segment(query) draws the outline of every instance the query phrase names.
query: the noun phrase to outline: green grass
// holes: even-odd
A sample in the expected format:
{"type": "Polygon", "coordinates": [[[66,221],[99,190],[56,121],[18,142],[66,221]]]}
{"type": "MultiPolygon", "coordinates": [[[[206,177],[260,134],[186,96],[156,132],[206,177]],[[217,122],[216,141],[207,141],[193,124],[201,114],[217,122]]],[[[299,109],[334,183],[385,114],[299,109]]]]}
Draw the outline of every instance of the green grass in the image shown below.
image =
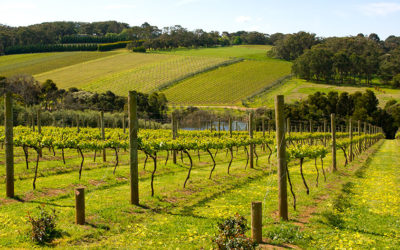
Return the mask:
{"type": "Polygon", "coordinates": [[[325,202],[319,205],[319,209],[308,226],[306,232],[312,234],[312,239],[307,244],[306,248],[317,246],[321,248],[329,248],[335,246],[341,249],[370,249],[374,248],[379,249],[397,249],[400,244],[400,188],[400,178],[397,165],[400,160],[398,150],[400,145],[399,141],[390,140],[386,140],[379,150],[372,158],[367,165],[357,170],[354,175],[345,177],[345,181],[342,186],[342,189],[325,202]]]}
{"type": "Polygon", "coordinates": [[[135,90],[143,92],[150,92],[161,85],[206,69],[213,66],[226,62],[228,60],[223,58],[197,57],[179,56],[155,54],[129,53],[120,53],[113,56],[93,61],[77,64],[34,76],[40,81],[47,79],[51,79],[56,82],[59,87],[64,88],[76,87],[92,91],[103,92],[110,90],[119,95],[126,96],[129,90],[135,90]]]}
{"type": "Polygon", "coordinates": [[[272,60],[266,56],[267,51],[271,49],[273,46],[265,45],[243,45],[241,46],[222,47],[212,48],[186,49],[183,48],[166,51],[155,51],[152,53],[169,54],[177,55],[196,56],[222,57],[232,57],[248,59],[261,60],[272,60]]]}
{"type": "Polygon", "coordinates": [[[56,69],[88,61],[110,56],[116,54],[115,52],[58,52],[54,53],[40,53],[28,54],[14,55],[0,56],[0,75],[8,77],[19,74],[26,74],[33,75],[38,74],[56,69]]]}
{"type": "MultiPolygon", "coordinates": [[[[48,150],[43,151],[46,161],[42,161],[39,166],[40,177],[37,182],[38,190],[32,191],[32,170],[26,172],[21,149],[16,148],[16,193],[24,202],[0,198],[0,247],[20,247],[29,248],[34,245],[27,236],[29,226],[26,222],[25,214],[42,203],[57,210],[59,214],[58,228],[63,236],[56,240],[52,245],[66,248],[75,247],[132,247],[149,249],[160,248],[177,249],[190,249],[209,248],[213,245],[211,240],[216,231],[217,222],[236,213],[240,213],[250,220],[250,201],[258,200],[263,201],[263,214],[264,236],[275,229],[277,202],[277,190],[276,167],[267,163],[266,154],[258,147],[257,152],[261,156],[255,169],[244,169],[245,161],[243,149],[239,150],[231,169],[231,175],[226,174],[228,160],[225,156],[225,152],[220,151],[217,156],[217,164],[212,180],[207,179],[212,165],[209,156],[203,153],[199,162],[195,152],[191,152],[195,165],[192,171],[191,178],[186,189],[181,188],[187,173],[188,157],[184,158],[185,164],[176,165],[169,163],[164,167],[165,153],[159,154],[158,169],[155,179],[155,197],[150,197],[150,173],[153,168],[152,161],[148,162],[146,170],[142,170],[144,157],[140,154],[140,181],[141,207],[129,205],[129,169],[127,153],[120,152],[121,165],[117,169],[116,176],[112,174],[114,158],[112,152],[108,151],[109,162],[103,164],[98,157],[97,163],[93,163],[92,152],[85,152],[85,163],[81,181],[78,180],[78,168],[80,160],[75,151],[69,149],[66,153],[68,158],[65,166],[61,163],[58,150],[55,159],[48,150]],[[84,226],[74,225],[74,203],[73,188],[81,185],[86,186],[86,217],[88,223],[84,226]],[[67,168],[66,171],[57,173],[57,169],[67,168]]],[[[335,175],[328,174],[328,182],[324,183],[320,177],[320,186],[315,188],[315,173],[313,161],[307,161],[304,166],[306,178],[311,188],[311,195],[306,195],[301,179],[297,162],[291,163],[290,172],[298,200],[298,210],[294,211],[290,208],[290,219],[297,220],[306,209],[314,204],[316,198],[330,193],[326,186],[336,181],[335,175]]],[[[343,167],[343,156],[338,154],[339,169],[343,167]]],[[[330,156],[325,159],[325,168],[329,168],[330,156]]],[[[4,158],[4,152],[0,151],[0,156],[4,158]]],[[[293,200],[289,197],[290,205],[293,200]]]]}
{"type": "Polygon", "coordinates": [[[244,61],[195,76],[179,83],[164,91],[170,103],[184,105],[241,105],[241,100],[266,87],[278,79],[290,73],[290,63],[277,60],[270,60],[266,61],[244,61]]]}
{"type": "Polygon", "coordinates": [[[371,87],[348,85],[332,85],[319,83],[315,83],[309,82],[305,80],[299,79],[292,79],[281,85],[275,87],[267,91],[254,99],[250,106],[255,107],[266,106],[270,108],[274,108],[274,97],[279,94],[280,95],[285,95],[285,102],[290,103],[301,100],[307,99],[308,95],[312,94],[318,91],[320,92],[327,93],[331,91],[344,92],[355,93],[353,92],[359,91],[363,92],[367,89],[374,91],[375,94],[379,100],[379,106],[383,107],[388,100],[394,99],[400,101],[400,89],[381,88],[382,91],[378,91],[371,87]]]}

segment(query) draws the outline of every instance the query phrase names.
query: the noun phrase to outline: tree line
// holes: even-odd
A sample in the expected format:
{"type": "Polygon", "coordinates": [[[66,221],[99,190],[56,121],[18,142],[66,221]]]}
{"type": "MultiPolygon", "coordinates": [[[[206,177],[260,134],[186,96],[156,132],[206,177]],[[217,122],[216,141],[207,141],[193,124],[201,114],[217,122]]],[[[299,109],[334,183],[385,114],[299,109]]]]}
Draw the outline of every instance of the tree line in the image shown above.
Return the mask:
{"type": "MultiPolygon", "coordinates": [[[[12,92],[17,103],[22,106],[27,108],[38,107],[46,111],[72,110],[81,111],[88,110],[114,112],[122,112],[127,110],[127,98],[122,96],[115,95],[111,90],[104,93],[95,93],[72,87],[67,90],[59,89],[53,81],[49,79],[42,83],[39,82],[31,76],[27,75],[17,75],[8,78],[0,76],[0,94],[6,90],[12,92]]],[[[153,119],[166,119],[168,107],[167,105],[168,101],[163,93],[154,92],[150,94],[142,93],[138,93],[138,115],[140,118],[153,119]]]]}
{"type": "Polygon", "coordinates": [[[312,120],[317,121],[330,120],[330,114],[335,113],[338,119],[343,120],[338,124],[343,124],[351,118],[355,122],[360,121],[369,123],[383,128],[387,138],[394,138],[396,132],[400,126],[400,104],[393,100],[387,102],[384,108],[378,106],[379,102],[373,91],[367,90],[363,93],[358,91],[354,93],[350,94],[346,92],[339,93],[335,91],[331,91],[328,93],[317,92],[311,95],[309,95],[307,99],[290,104],[285,104],[285,113],[286,117],[290,117],[292,121],[312,120]]]}
{"type": "Polygon", "coordinates": [[[95,22],[91,23],[79,22],[49,22],[27,26],[19,27],[12,27],[0,24],[0,54],[3,54],[7,47],[58,44],[62,44],[111,43],[121,41],[125,41],[146,40],[144,46],[148,49],[167,49],[181,47],[207,47],[220,45],[257,44],[273,44],[279,38],[284,35],[280,33],[270,35],[258,32],[252,32],[240,31],[231,33],[227,32],[219,32],[215,31],[207,32],[201,29],[191,31],[179,25],[169,27],[165,27],[161,29],[146,22],[139,26],[129,26],[128,24],[115,21],[108,21],[106,22],[95,22]]]}
{"type": "Polygon", "coordinates": [[[282,39],[277,42],[275,47],[269,53],[269,55],[286,60],[293,61],[292,72],[301,78],[308,80],[322,81],[328,83],[344,83],[359,84],[363,83],[370,85],[374,78],[378,78],[385,84],[391,84],[395,87],[400,87],[400,37],[390,36],[384,41],[380,40],[379,36],[373,33],[368,36],[361,34],[349,37],[340,37],[318,38],[315,34],[304,32],[298,32],[298,33],[287,35],[282,39]]]}

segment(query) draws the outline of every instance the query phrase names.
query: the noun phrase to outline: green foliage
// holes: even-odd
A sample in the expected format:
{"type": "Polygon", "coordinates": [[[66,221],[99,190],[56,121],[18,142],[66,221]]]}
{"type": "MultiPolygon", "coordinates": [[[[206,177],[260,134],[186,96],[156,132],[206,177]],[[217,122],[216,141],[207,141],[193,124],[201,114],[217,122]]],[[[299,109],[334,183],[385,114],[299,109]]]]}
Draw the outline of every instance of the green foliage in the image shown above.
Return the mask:
{"type": "Polygon", "coordinates": [[[146,51],[145,47],[141,46],[140,47],[136,47],[131,50],[134,52],[145,53],[146,51]]]}
{"type": "Polygon", "coordinates": [[[22,45],[10,46],[5,49],[5,55],[18,54],[32,53],[47,52],[56,52],[77,51],[96,51],[97,49],[97,45],[93,44],[83,44],[73,45],[53,44],[40,44],[36,45],[22,45]]]}
{"type": "Polygon", "coordinates": [[[128,44],[132,42],[133,41],[117,41],[119,42],[109,43],[101,44],[97,45],[97,50],[100,51],[109,51],[115,49],[121,48],[125,48],[127,45],[128,44]]]}
{"type": "Polygon", "coordinates": [[[218,227],[219,231],[214,240],[218,247],[218,248],[223,250],[230,249],[254,249],[258,245],[249,238],[245,236],[246,231],[249,229],[247,225],[247,220],[242,216],[236,214],[235,216],[227,219],[221,223],[218,223],[218,227]]]}
{"type": "Polygon", "coordinates": [[[375,41],[365,37],[357,36],[358,37],[336,38],[328,38],[320,44],[314,46],[303,54],[300,54],[294,62],[292,70],[295,74],[304,79],[310,79],[321,80],[328,82],[339,80],[342,84],[346,81],[356,82],[357,77],[361,83],[361,79],[365,79],[366,83],[370,83],[374,75],[379,73],[379,65],[381,65],[381,71],[380,73],[384,79],[391,79],[392,69],[397,67],[390,61],[390,68],[388,58],[394,58],[388,56],[381,58],[383,51],[379,44],[375,41]],[[389,78],[383,76],[389,74],[389,78]]]}
{"type": "Polygon", "coordinates": [[[393,87],[396,88],[400,88],[400,73],[396,75],[393,77],[393,87]]]}
{"type": "Polygon", "coordinates": [[[61,38],[60,42],[64,44],[81,43],[112,43],[126,40],[126,36],[117,35],[99,36],[87,35],[83,36],[75,35],[66,35],[61,38]]]}
{"type": "Polygon", "coordinates": [[[50,243],[57,235],[56,225],[57,215],[55,209],[47,210],[43,205],[37,207],[38,212],[34,215],[28,212],[28,220],[32,227],[30,234],[31,239],[36,243],[41,244],[50,243]]]}
{"type": "Polygon", "coordinates": [[[282,40],[278,40],[275,47],[271,50],[270,55],[279,58],[287,60],[294,60],[304,53],[304,51],[311,48],[311,47],[319,42],[315,34],[304,32],[302,31],[297,33],[286,35],[282,40]]]}

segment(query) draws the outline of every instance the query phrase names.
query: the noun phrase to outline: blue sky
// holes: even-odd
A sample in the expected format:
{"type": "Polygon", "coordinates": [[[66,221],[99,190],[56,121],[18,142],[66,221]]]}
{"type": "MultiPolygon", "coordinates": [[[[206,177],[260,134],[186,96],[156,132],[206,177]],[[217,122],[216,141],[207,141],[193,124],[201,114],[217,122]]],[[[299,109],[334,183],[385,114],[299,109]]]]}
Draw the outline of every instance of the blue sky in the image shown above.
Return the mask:
{"type": "Polygon", "coordinates": [[[161,28],[178,24],[191,30],[201,28],[207,31],[236,31],[240,30],[257,31],[271,34],[276,32],[291,33],[302,30],[315,33],[319,36],[342,36],[355,35],[361,32],[365,34],[376,33],[383,39],[392,34],[400,37],[400,0],[381,1],[377,0],[338,0],[334,1],[322,0],[244,0],[240,1],[234,0],[130,0],[67,0],[0,0],[0,23],[12,26],[22,26],[49,21],[83,21],[87,22],[113,20],[125,22],[131,25],[139,25],[146,21],[161,28]]]}

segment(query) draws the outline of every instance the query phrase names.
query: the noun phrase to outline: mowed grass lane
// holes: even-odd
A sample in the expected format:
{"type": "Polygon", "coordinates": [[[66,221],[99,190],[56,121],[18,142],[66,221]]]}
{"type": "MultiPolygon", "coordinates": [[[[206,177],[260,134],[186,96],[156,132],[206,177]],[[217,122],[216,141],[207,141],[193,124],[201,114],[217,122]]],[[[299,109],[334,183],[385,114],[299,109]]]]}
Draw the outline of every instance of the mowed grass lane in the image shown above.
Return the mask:
{"type": "Polygon", "coordinates": [[[135,90],[143,92],[149,92],[163,84],[197,72],[209,67],[220,64],[228,60],[224,58],[198,57],[194,57],[154,54],[131,53],[119,53],[119,54],[98,60],[78,64],[34,76],[40,81],[51,79],[56,82],[60,88],[66,88],[75,87],[98,92],[104,92],[109,90],[119,95],[127,96],[129,90],[135,90]]]}
{"type": "Polygon", "coordinates": [[[399,249],[400,243],[400,175],[398,169],[400,158],[399,152],[400,144],[399,140],[385,140],[383,144],[368,163],[368,164],[357,171],[343,184],[340,193],[320,205],[320,209],[312,219],[306,232],[312,234],[312,240],[303,248],[307,249],[317,247],[323,249],[399,249]]]}
{"type": "Polygon", "coordinates": [[[286,75],[290,74],[290,63],[278,60],[258,61],[250,60],[241,62],[204,73],[183,81],[164,91],[170,103],[177,104],[185,104],[190,105],[194,104],[201,105],[218,105],[241,104],[241,100],[262,89],[268,86],[278,79],[286,75]]]}
{"type": "Polygon", "coordinates": [[[0,56],[0,75],[10,77],[14,75],[23,74],[33,75],[42,73],[56,69],[72,65],[79,63],[115,55],[117,52],[56,52],[52,53],[38,53],[26,54],[14,55],[0,56]]]}

